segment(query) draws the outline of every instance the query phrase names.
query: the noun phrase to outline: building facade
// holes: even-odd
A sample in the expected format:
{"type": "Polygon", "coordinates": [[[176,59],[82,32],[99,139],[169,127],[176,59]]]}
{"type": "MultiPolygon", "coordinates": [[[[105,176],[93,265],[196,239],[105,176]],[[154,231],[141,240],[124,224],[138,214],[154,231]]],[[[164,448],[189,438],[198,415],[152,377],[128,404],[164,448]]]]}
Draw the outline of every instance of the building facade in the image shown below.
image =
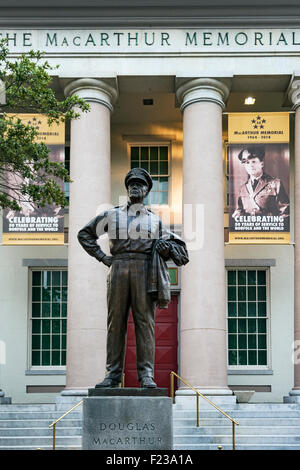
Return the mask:
{"type": "MultiPolygon", "coordinates": [[[[188,243],[191,262],[181,270],[170,263],[173,299],[165,317],[162,311],[157,314],[157,361],[158,383],[167,387],[171,369],[207,395],[231,395],[233,390],[254,390],[253,402],[282,402],[284,395],[296,399],[300,391],[300,375],[296,354],[300,328],[298,273],[300,237],[297,209],[300,205],[299,143],[300,123],[300,82],[299,78],[300,26],[299,6],[290,1],[289,8],[273,1],[261,8],[258,1],[243,7],[232,1],[223,6],[217,2],[189,2],[184,7],[178,2],[151,2],[141,7],[139,2],[108,2],[71,3],[53,1],[53,8],[42,7],[36,2],[22,2],[22,8],[16,2],[0,8],[0,34],[8,38],[12,58],[31,49],[43,50],[50,65],[59,65],[52,82],[58,96],[80,95],[90,104],[91,110],[67,126],[65,153],[72,181],[69,188],[70,205],[65,214],[65,244],[60,246],[0,245],[0,273],[1,334],[0,388],[16,403],[54,401],[58,393],[83,394],[104,376],[106,339],[106,267],[87,255],[78,244],[77,231],[105,207],[126,201],[124,177],[130,168],[141,165],[153,175],[154,187],[149,204],[175,232],[183,235],[188,243]],[[228,117],[230,113],[274,113],[289,112],[290,132],[290,239],[288,243],[228,243],[229,218],[227,177],[228,117]],[[255,97],[255,105],[245,105],[245,98],[255,97]]],[[[134,351],[132,326],[129,333],[124,384],[134,385],[134,351]]],[[[100,245],[109,252],[107,240],[103,239],[100,245]]],[[[185,387],[179,384],[178,393],[185,394],[185,387]]]]}

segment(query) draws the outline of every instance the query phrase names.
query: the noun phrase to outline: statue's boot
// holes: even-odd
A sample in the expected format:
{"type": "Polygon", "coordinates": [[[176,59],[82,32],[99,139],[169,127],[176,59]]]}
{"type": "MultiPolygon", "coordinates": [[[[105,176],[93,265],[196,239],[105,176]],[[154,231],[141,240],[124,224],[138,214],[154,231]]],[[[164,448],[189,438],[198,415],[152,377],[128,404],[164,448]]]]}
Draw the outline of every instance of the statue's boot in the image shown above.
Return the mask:
{"type": "Polygon", "coordinates": [[[95,388],[115,388],[119,387],[120,382],[112,379],[108,377],[101,382],[95,385],[95,388]]]}
{"type": "Polygon", "coordinates": [[[156,388],[157,386],[157,385],[154,381],[152,377],[148,376],[146,376],[141,379],[140,386],[142,388],[156,388]]]}

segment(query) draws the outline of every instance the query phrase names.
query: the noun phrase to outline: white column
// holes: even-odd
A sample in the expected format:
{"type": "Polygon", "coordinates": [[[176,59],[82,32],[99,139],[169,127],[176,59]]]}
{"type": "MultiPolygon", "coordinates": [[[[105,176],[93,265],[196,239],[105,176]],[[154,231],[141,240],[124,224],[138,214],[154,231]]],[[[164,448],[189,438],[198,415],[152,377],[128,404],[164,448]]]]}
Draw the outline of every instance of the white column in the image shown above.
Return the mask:
{"type": "Polygon", "coordinates": [[[292,389],[289,393],[289,397],[284,397],[284,401],[289,402],[296,402],[300,403],[300,356],[299,352],[300,344],[300,216],[299,212],[300,204],[300,80],[294,80],[290,89],[289,96],[293,104],[293,110],[295,110],[295,168],[294,183],[295,191],[294,208],[294,240],[295,244],[294,253],[294,338],[295,344],[294,367],[294,385],[292,389]]]}
{"type": "MultiPolygon", "coordinates": [[[[65,90],[66,95],[76,94],[83,98],[90,104],[91,110],[87,113],[82,113],[80,118],[71,122],[70,176],[73,181],[70,186],[69,230],[68,269],[68,309],[67,332],[67,371],[66,388],[61,394],[80,394],[80,391],[92,387],[104,377],[105,371],[106,345],[106,284],[107,268],[85,252],[78,241],[77,234],[80,229],[99,212],[100,206],[111,203],[110,137],[110,114],[117,96],[117,91],[100,80],[90,79],[79,79],[68,85],[65,90]]],[[[108,251],[108,244],[101,243],[104,251],[108,251]]]]}
{"type": "MultiPolygon", "coordinates": [[[[183,112],[183,234],[188,242],[188,234],[191,229],[190,225],[189,210],[193,210],[193,228],[197,233],[189,251],[190,261],[182,270],[181,291],[180,356],[180,375],[203,393],[210,395],[232,394],[227,385],[226,311],[224,252],[224,221],[222,139],[222,110],[229,91],[223,83],[213,79],[202,78],[189,81],[178,89],[177,96],[182,103],[181,108],[183,112]]],[[[184,386],[179,389],[178,394],[184,394],[184,386]]]]}

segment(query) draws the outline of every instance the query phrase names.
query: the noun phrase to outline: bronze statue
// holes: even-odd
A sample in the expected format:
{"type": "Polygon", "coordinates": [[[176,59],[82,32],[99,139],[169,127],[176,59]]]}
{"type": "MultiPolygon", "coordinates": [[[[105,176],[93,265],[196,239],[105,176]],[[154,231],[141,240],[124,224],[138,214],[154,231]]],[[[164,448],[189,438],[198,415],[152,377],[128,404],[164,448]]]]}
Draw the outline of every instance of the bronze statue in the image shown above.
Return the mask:
{"type": "Polygon", "coordinates": [[[152,179],[149,173],[141,168],[134,168],[124,177],[129,200],[126,205],[115,207],[104,212],[92,219],[78,234],[78,239],[83,247],[89,254],[109,267],[107,282],[107,303],[108,307],[107,336],[106,378],[95,387],[118,387],[122,377],[124,362],[128,316],[131,307],[135,328],[137,365],[138,379],[141,387],[153,388],[157,386],[153,379],[154,375],[154,357],[155,349],[154,326],[154,314],[156,305],[160,308],[167,308],[170,298],[170,282],[166,261],[171,258],[178,266],[186,264],[189,260],[185,243],[180,237],[166,229],[163,225],[160,218],[144,206],[144,199],[152,188],[152,179]],[[109,236],[111,257],[105,254],[96,241],[105,231],[109,236]]]}

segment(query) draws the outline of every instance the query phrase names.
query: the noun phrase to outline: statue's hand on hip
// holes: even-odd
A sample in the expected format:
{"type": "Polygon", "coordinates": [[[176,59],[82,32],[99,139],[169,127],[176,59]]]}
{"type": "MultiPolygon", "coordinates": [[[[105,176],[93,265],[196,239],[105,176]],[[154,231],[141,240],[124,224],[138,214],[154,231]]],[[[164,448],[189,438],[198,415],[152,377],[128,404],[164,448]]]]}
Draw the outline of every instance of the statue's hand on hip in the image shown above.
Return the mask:
{"type": "Polygon", "coordinates": [[[104,256],[101,261],[102,261],[102,263],[106,265],[108,267],[110,267],[111,266],[113,257],[111,256],[104,256]]]}

